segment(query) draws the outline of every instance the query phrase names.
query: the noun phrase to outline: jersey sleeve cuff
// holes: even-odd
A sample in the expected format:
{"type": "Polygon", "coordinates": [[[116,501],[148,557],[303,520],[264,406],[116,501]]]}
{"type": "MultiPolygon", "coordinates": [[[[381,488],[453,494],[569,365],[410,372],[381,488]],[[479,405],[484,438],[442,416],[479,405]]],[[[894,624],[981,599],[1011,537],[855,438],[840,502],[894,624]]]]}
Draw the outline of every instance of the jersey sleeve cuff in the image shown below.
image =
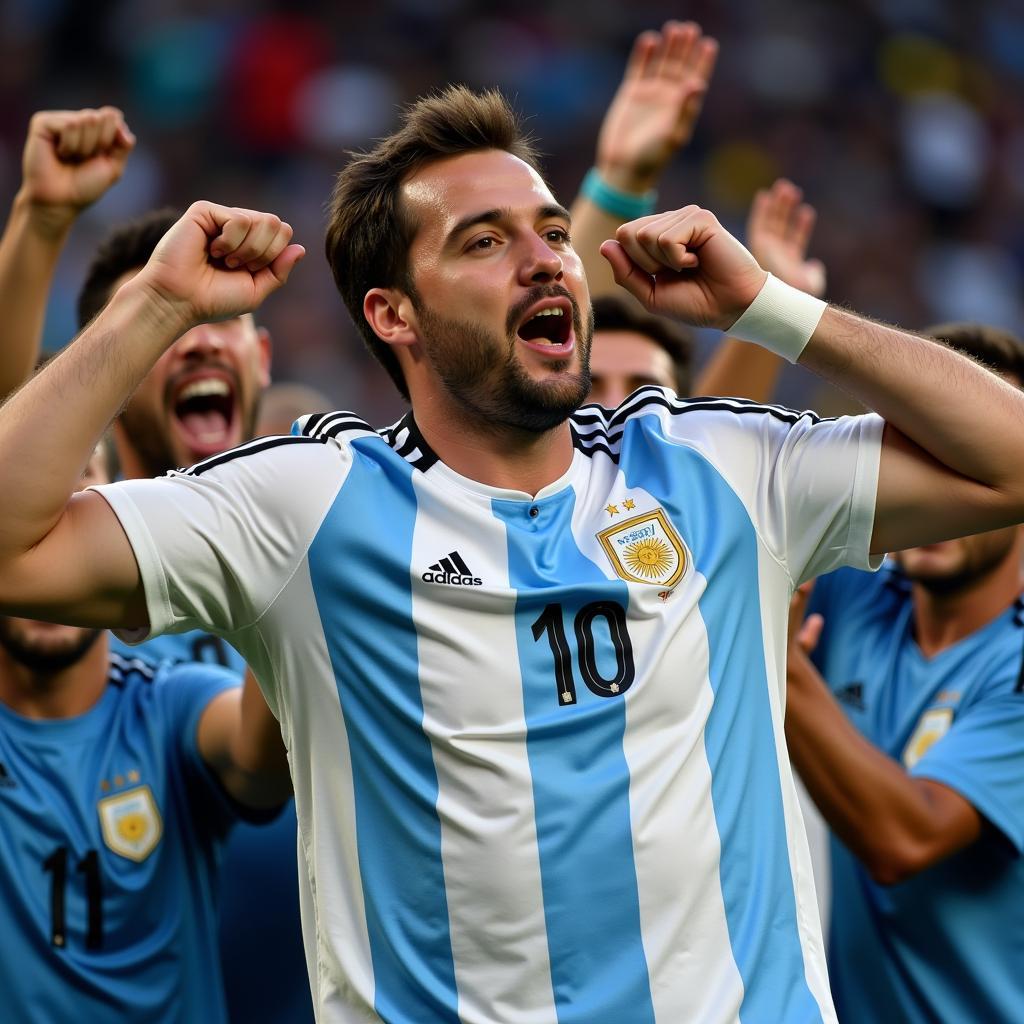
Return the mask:
{"type": "Polygon", "coordinates": [[[137,644],[168,631],[174,622],[170,599],[168,581],[161,562],[156,545],[140,510],[123,485],[116,483],[92,487],[108,504],[118,519],[127,537],[137,563],[144,590],[149,626],[132,629],[113,629],[115,636],[129,644],[137,644]]]}
{"type": "Polygon", "coordinates": [[[874,572],[878,570],[884,562],[885,554],[870,554],[870,546],[874,528],[884,419],[874,414],[868,414],[861,417],[861,428],[862,434],[854,473],[853,496],[847,544],[847,549],[851,556],[850,564],[856,568],[874,572]]]}

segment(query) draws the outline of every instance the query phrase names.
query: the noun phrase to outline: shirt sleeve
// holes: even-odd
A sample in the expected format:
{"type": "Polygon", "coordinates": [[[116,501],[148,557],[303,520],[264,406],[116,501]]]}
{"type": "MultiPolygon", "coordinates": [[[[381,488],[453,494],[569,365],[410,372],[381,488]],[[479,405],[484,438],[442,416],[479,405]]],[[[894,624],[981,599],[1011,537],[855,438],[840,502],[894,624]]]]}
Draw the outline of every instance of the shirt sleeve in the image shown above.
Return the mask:
{"type": "Polygon", "coordinates": [[[870,556],[884,421],[874,414],[826,419],[773,406],[723,399],[701,412],[699,402],[691,403],[698,415],[668,416],[670,431],[702,451],[729,482],[746,507],[757,532],[770,552],[785,567],[794,585],[845,565],[875,571],[883,558],[870,556]]]}
{"type": "Polygon", "coordinates": [[[948,731],[930,747],[911,770],[910,775],[940,782],[957,791],[1006,836],[1018,853],[1024,853],[1024,693],[1004,692],[980,700],[956,716],[948,731]]]}
{"type": "Polygon", "coordinates": [[[351,448],[336,441],[298,437],[262,438],[186,470],[155,479],[124,481],[95,488],[113,509],[132,546],[145,592],[149,623],[147,630],[117,631],[117,635],[131,644],[164,633],[200,629],[227,636],[253,624],[273,601],[300,562],[351,466],[351,448]]]}

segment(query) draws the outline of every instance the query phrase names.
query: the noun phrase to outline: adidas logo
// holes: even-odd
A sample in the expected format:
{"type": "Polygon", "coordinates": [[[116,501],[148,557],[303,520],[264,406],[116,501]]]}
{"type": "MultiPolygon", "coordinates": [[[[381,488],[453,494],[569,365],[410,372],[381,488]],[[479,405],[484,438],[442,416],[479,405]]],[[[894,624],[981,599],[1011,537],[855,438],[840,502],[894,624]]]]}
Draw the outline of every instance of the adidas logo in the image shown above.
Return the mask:
{"type": "Polygon", "coordinates": [[[483,586],[483,580],[475,576],[457,551],[453,551],[429,567],[428,571],[423,573],[422,578],[425,582],[461,586],[483,586]]]}
{"type": "Polygon", "coordinates": [[[0,788],[17,788],[17,782],[10,775],[6,767],[7,766],[0,761],[0,788]]]}
{"type": "Polygon", "coordinates": [[[863,691],[864,687],[863,682],[852,682],[837,690],[835,695],[837,700],[860,710],[866,710],[863,691]]]}

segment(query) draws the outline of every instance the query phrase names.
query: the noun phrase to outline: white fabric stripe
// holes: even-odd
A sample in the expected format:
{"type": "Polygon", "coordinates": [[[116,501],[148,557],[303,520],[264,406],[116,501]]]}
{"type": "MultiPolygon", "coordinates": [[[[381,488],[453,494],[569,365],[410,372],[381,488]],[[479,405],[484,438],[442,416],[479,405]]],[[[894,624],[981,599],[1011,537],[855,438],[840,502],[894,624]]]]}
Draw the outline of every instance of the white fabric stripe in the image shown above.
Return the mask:
{"type": "Polygon", "coordinates": [[[829,986],[821,926],[822,920],[817,899],[811,857],[784,734],[786,659],[785,643],[788,627],[789,600],[792,595],[790,582],[784,570],[758,540],[758,578],[768,691],[786,826],[787,845],[796,906],[796,917],[808,988],[817,1002],[825,1024],[835,1024],[836,1019],[829,986]]]}
{"type": "MultiPolygon", "coordinates": [[[[707,675],[708,651],[706,631],[696,604],[706,585],[690,566],[668,601],[660,601],[658,585],[629,584],[628,626],[636,661],[636,683],[625,695],[627,721],[623,744],[630,773],[630,807],[643,939],[656,1018],[659,1024],[709,1020],[720,1022],[737,1021],[744,988],[733,958],[719,876],[720,844],[711,796],[711,774],[704,747],[703,728],[714,698],[707,675]],[[668,684],[666,667],[673,664],[685,666],[668,684]],[[651,673],[660,662],[660,680],[650,680],[651,673]],[[670,848],[680,851],[675,859],[664,854],[670,848]]],[[[629,488],[606,455],[595,455],[589,486],[602,488],[610,504],[632,498],[638,513],[660,507],[643,489],[629,488]]],[[[617,578],[595,535],[593,521],[580,521],[586,504],[580,496],[572,527],[579,549],[609,578],[617,578]]]]}
{"type": "Polygon", "coordinates": [[[358,858],[353,786],[348,740],[329,653],[311,583],[308,562],[304,560],[267,616],[266,635],[277,637],[282,646],[269,651],[249,642],[245,654],[260,679],[267,678],[280,694],[282,732],[289,752],[299,826],[299,880],[303,938],[319,1024],[362,1024],[379,1019],[372,1010],[375,990],[358,858]],[[288,641],[302,636],[301,645],[288,641]]]}
{"type": "Polygon", "coordinates": [[[442,830],[442,853],[461,1020],[467,1024],[554,1024],[556,1019],[549,966],[533,799],[515,626],[516,593],[508,588],[506,526],[492,515],[489,500],[462,492],[439,492],[414,475],[418,504],[411,570],[414,620],[417,631],[424,728],[431,741],[439,786],[438,809],[442,830]],[[483,587],[423,582],[423,572],[456,550],[483,587]]]}

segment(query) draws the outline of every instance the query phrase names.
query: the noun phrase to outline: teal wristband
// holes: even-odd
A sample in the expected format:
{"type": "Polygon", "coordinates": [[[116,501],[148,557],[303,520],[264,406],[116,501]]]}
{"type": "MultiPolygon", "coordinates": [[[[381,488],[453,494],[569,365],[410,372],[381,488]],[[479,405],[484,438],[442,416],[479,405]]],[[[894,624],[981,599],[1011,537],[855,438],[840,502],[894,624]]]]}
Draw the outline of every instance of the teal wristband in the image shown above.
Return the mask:
{"type": "Polygon", "coordinates": [[[588,172],[583,181],[581,188],[581,194],[605,212],[628,221],[654,213],[657,198],[657,190],[651,190],[639,196],[621,191],[607,184],[595,166],[588,172]]]}

